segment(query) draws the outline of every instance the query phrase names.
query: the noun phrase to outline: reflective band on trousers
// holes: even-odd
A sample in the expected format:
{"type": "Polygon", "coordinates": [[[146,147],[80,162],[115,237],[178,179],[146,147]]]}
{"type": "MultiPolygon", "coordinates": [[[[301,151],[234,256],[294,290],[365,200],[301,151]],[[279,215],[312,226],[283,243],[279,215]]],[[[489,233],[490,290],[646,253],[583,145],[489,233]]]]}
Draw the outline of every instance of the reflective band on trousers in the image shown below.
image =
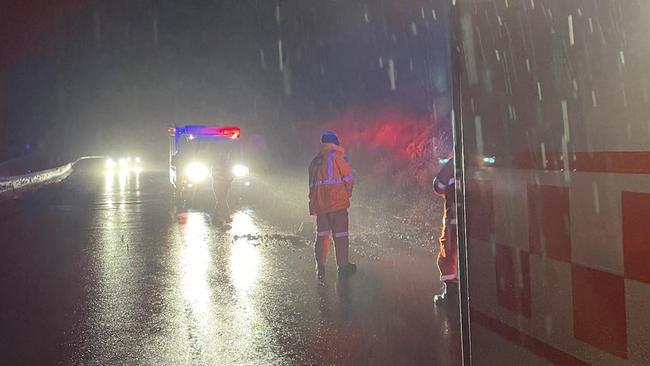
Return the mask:
{"type": "Polygon", "coordinates": [[[458,279],[457,274],[452,274],[450,275],[443,275],[440,277],[441,281],[448,281],[458,279]]]}
{"type": "Polygon", "coordinates": [[[449,219],[443,218],[443,223],[446,224],[454,225],[457,224],[457,219],[453,218],[455,219],[449,219]]]}
{"type": "Polygon", "coordinates": [[[352,172],[346,176],[342,178],[333,178],[334,172],[333,160],[335,151],[331,151],[328,155],[327,162],[327,170],[328,178],[317,181],[312,184],[312,187],[315,187],[325,185],[330,185],[341,184],[353,181],[353,174],[352,172]]]}
{"type": "Polygon", "coordinates": [[[328,236],[330,233],[330,231],[326,231],[322,232],[317,232],[317,236],[328,236]]]}
{"type": "Polygon", "coordinates": [[[335,232],[334,237],[337,238],[348,236],[348,232],[342,232],[340,233],[336,233],[335,232]]]}

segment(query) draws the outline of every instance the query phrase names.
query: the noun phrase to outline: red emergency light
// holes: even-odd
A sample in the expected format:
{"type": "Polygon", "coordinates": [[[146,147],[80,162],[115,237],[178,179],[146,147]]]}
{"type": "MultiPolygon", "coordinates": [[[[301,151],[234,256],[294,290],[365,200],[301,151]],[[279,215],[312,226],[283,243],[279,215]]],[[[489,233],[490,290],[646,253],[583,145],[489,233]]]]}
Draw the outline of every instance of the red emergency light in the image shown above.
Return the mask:
{"type": "Polygon", "coordinates": [[[202,134],[221,136],[228,137],[232,139],[239,139],[241,135],[241,131],[239,127],[233,126],[227,127],[221,127],[217,128],[211,127],[206,127],[202,134]]]}

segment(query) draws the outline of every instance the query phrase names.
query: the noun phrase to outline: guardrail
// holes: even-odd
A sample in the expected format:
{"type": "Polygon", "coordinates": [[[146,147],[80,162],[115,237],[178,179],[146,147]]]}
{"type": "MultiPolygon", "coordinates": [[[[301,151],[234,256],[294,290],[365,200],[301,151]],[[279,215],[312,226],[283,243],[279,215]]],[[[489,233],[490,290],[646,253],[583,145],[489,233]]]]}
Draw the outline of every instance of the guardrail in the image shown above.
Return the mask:
{"type": "Polygon", "coordinates": [[[86,156],[69,163],[51,169],[34,172],[26,174],[8,177],[0,177],[0,195],[11,193],[16,193],[45,184],[53,183],[61,181],[68,177],[72,173],[74,165],[80,161],[89,159],[104,158],[101,156],[86,156]]]}

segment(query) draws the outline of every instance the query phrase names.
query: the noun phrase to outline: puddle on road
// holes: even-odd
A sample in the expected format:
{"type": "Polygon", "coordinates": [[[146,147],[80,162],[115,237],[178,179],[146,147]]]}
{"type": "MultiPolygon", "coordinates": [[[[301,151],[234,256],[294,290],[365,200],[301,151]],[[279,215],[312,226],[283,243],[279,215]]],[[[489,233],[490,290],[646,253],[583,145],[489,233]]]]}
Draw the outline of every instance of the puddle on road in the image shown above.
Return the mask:
{"type": "MultiPolygon", "coordinates": [[[[278,232],[277,228],[264,224],[263,220],[257,218],[253,209],[242,209],[234,212],[229,223],[225,225],[216,224],[212,225],[215,229],[224,229],[233,244],[246,243],[255,246],[291,246],[299,248],[307,247],[311,245],[312,239],[301,235],[283,232],[278,232]]],[[[211,217],[208,213],[197,211],[190,211],[177,214],[177,220],[179,224],[186,225],[196,217],[200,217],[207,224],[211,222],[211,217]]]]}

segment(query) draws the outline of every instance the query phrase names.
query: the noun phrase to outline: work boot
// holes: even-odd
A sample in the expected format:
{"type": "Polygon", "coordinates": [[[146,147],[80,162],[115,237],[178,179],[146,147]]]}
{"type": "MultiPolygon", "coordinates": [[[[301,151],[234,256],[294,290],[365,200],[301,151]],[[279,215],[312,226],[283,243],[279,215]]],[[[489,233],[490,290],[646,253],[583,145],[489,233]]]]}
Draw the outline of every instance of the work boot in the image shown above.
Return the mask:
{"type": "Polygon", "coordinates": [[[356,264],[352,263],[348,263],[338,268],[338,272],[339,276],[347,276],[356,273],[357,268],[356,264]]]}
{"type": "Polygon", "coordinates": [[[459,288],[458,282],[453,282],[449,281],[444,283],[444,289],[442,293],[438,295],[434,296],[434,305],[438,307],[447,306],[450,304],[458,304],[459,288]]]}

